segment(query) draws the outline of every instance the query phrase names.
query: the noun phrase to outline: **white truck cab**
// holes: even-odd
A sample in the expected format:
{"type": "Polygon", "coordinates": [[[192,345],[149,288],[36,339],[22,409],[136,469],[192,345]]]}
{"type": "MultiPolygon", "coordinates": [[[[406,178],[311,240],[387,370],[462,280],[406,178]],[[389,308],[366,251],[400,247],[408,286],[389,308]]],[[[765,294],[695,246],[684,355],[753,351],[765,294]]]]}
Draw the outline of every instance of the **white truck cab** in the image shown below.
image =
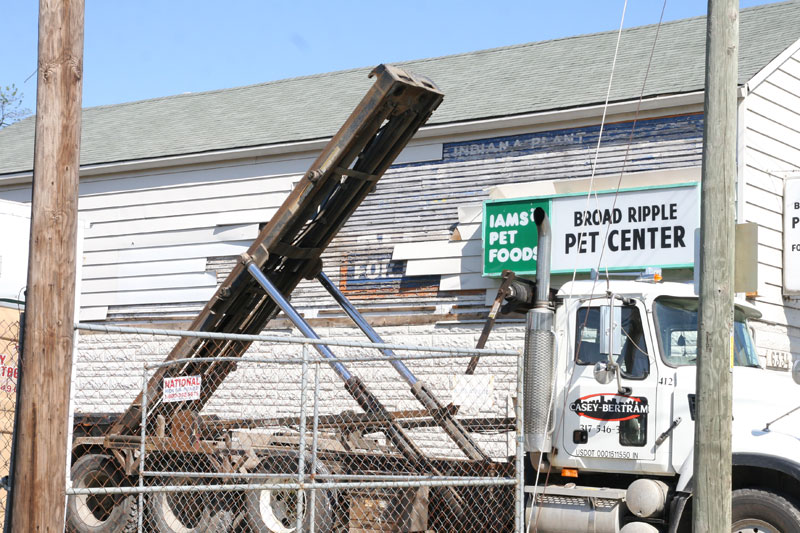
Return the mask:
{"type": "MultiPolygon", "coordinates": [[[[526,473],[527,531],[543,533],[579,532],[640,533],[691,531],[691,504],[695,423],[698,303],[693,284],[607,279],[567,282],[553,295],[549,290],[549,273],[537,274],[536,299],[528,316],[525,361],[525,445],[531,462],[526,473]]],[[[795,364],[793,376],[761,368],[747,322],[761,313],[745,300],[735,302],[731,370],[733,377],[732,475],[733,532],[800,533],[800,364],[795,364]]],[[[549,226],[539,214],[537,224],[548,225],[540,234],[540,248],[549,226]]]]}
{"type": "MultiPolygon", "coordinates": [[[[563,423],[557,439],[561,452],[552,458],[556,466],[602,471],[612,464],[618,469],[657,474],[683,473],[684,464],[692,453],[694,433],[695,376],[697,352],[697,298],[689,284],[611,281],[607,287],[605,282],[582,281],[565,284],[557,294],[563,303],[557,311],[559,377],[564,386],[556,397],[556,421],[563,416],[563,423]],[[618,301],[622,342],[615,357],[619,366],[619,382],[628,394],[620,394],[616,378],[604,384],[595,379],[595,365],[608,359],[600,350],[601,311],[610,305],[607,289],[626,302],[618,301]]],[[[789,400],[794,396],[800,400],[800,388],[785,375],[761,368],[745,320],[761,315],[755,307],[743,301],[737,303],[735,315],[733,365],[734,393],[734,451],[753,453],[784,444],[785,437],[790,434],[794,445],[780,450],[780,455],[800,462],[800,412],[790,415],[763,431],[767,423],[794,406],[789,400]]]]}

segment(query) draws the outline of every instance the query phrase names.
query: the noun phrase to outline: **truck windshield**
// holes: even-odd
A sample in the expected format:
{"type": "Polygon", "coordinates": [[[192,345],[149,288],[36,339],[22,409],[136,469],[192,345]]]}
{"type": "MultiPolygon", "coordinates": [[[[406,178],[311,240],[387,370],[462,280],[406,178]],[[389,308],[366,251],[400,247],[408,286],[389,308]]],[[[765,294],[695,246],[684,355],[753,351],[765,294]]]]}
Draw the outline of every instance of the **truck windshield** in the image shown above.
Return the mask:
{"type": "MultiPolygon", "coordinates": [[[[676,366],[695,365],[697,356],[698,298],[659,297],[655,300],[654,313],[657,326],[658,341],[663,358],[668,365],[676,366]]],[[[734,347],[733,362],[735,366],[744,366],[759,367],[758,360],[745,319],[744,312],[737,307],[734,314],[734,347]]]]}

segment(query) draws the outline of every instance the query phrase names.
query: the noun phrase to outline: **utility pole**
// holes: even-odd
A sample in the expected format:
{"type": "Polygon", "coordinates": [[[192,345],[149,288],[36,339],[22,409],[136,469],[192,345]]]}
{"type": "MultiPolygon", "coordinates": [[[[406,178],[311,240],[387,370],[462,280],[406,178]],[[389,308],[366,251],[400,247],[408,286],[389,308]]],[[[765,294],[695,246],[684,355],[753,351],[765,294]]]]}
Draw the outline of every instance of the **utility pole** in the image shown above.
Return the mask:
{"type": "Polygon", "coordinates": [[[736,159],[738,49],[738,0],[708,0],[706,64],[701,196],[700,285],[697,373],[697,409],[695,425],[694,472],[695,491],[693,507],[694,533],[729,533],[731,529],[731,462],[733,305],[736,159]]]}
{"type": "Polygon", "coordinates": [[[64,531],[65,490],[68,411],[72,360],[76,265],[76,245],[83,54],[84,0],[39,0],[38,68],[31,226],[26,304],[26,324],[21,365],[20,392],[12,493],[12,531],[17,533],[46,532],[60,533],[64,531]]]}

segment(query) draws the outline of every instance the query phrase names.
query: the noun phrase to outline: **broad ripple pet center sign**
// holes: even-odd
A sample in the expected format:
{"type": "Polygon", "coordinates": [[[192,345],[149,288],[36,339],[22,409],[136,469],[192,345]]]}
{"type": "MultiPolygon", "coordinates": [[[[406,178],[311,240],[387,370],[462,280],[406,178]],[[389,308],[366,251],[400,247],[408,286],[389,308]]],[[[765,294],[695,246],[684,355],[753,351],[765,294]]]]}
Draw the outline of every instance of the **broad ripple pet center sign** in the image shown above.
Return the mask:
{"type": "Polygon", "coordinates": [[[535,273],[538,241],[532,214],[536,207],[542,207],[550,218],[552,233],[552,273],[586,272],[595,269],[626,270],[650,267],[669,268],[692,268],[694,260],[695,229],[699,227],[699,191],[696,183],[623,190],[616,194],[612,191],[593,193],[587,201],[587,194],[496,200],[483,202],[483,276],[499,276],[505,268],[522,275],[535,273]]]}

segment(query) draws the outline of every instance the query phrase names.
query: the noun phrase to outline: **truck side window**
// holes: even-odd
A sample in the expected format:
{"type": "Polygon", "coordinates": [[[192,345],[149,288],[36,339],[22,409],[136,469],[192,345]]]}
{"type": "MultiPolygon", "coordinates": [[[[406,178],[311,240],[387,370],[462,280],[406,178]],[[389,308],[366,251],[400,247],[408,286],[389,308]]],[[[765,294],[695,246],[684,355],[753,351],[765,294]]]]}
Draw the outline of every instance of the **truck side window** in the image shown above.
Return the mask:
{"type": "MultiPolygon", "coordinates": [[[[698,313],[699,299],[662,296],[656,299],[654,307],[656,330],[663,360],[670,366],[696,365],[698,354],[698,313]]],[[[734,341],[733,364],[737,366],[759,367],[759,360],[747,326],[747,314],[744,308],[736,306],[734,313],[734,341]]]]}
{"type": "MultiPolygon", "coordinates": [[[[644,379],[649,373],[649,360],[644,339],[644,331],[638,308],[630,306],[622,307],[621,318],[621,326],[623,334],[623,343],[621,352],[617,357],[617,361],[622,371],[623,376],[630,379],[644,379]]],[[[575,344],[576,348],[576,363],[583,365],[593,365],[606,359],[606,355],[599,353],[599,335],[600,307],[585,307],[578,310],[577,315],[577,323],[575,344]]]]}
{"type": "Polygon", "coordinates": [[[600,361],[605,360],[605,356],[599,353],[599,325],[600,313],[599,308],[594,307],[592,308],[582,308],[577,311],[577,321],[575,345],[576,347],[576,360],[578,364],[585,365],[593,365],[600,361]]]}

